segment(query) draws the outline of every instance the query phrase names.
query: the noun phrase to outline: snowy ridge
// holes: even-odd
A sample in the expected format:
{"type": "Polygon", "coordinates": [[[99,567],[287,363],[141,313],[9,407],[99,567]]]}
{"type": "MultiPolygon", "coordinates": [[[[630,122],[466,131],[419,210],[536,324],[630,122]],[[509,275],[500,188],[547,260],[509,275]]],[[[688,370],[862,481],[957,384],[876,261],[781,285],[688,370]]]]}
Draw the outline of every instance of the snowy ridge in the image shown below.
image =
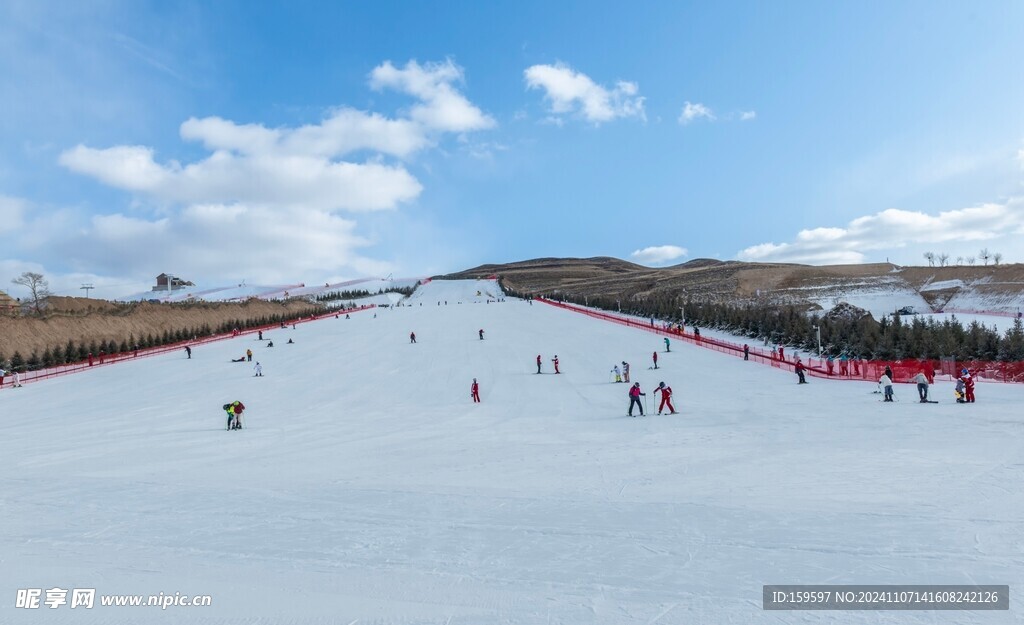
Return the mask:
{"type": "Polygon", "coordinates": [[[239,301],[252,298],[270,300],[297,297],[312,297],[338,291],[364,290],[374,293],[383,289],[415,287],[423,278],[386,279],[382,278],[363,278],[336,283],[331,283],[320,286],[307,286],[303,284],[279,285],[251,285],[241,284],[229,287],[195,287],[177,290],[168,295],[165,291],[150,291],[138,293],[125,297],[124,301],[145,301],[154,300],[162,302],[209,301],[239,301]]]}
{"type": "MultiPolygon", "coordinates": [[[[797,387],[793,374],[678,343],[660,358],[657,372],[646,367],[661,337],[542,305],[503,298],[492,281],[430,282],[403,306],[265,332],[273,348],[249,335],[201,346],[188,361],[181,351],[0,392],[0,495],[4,531],[0,533],[0,623],[187,623],[308,625],[316,623],[585,624],[798,623],[804,614],[761,610],[762,583],[1024,583],[1024,494],[1012,486],[1024,479],[1019,408],[1024,392],[1014,385],[984,385],[974,406],[952,404],[950,383],[932,387],[939,404],[915,404],[913,386],[897,385],[895,405],[878,402],[873,383],[817,381],[797,387]],[[120,608],[18,610],[13,607],[16,588],[96,588],[98,593],[209,593],[214,605],[204,608],[120,608]],[[610,383],[609,368],[627,360],[652,412],[659,380],[673,387],[677,415],[628,419],[625,384],[610,383]],[[221,405],[237,398],[246,404],[247,431],[226,432],[221,405]],[[254,379],[252,364],[229,362],[251,347],[266,376],[254,379]],[[475,376],[481,383],[482,404],[471,403],[468,387],[475,376]],[[563,375],[550,374],[553,355],[559,355],[563,375]],[[536,375],[536,355],[541,354],[545,375],[536,375]]],[[[957,612],[957,624],[1009,624],[1024,607],[1012,592],[1010,612],[957,612]]],[[[878,624],[880,612],[842,612],[841,623],[878,624]]],[[[895,623],[935,624],[934,612],[900,612],[895,623]]]]}

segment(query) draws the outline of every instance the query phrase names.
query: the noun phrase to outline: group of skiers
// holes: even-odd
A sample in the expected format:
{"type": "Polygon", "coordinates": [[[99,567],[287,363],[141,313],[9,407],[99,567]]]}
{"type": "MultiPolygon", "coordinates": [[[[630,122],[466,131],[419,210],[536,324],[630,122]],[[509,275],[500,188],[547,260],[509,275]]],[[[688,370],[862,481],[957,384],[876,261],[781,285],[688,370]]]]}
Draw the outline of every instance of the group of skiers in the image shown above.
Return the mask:
{"type": "MultiPolygon", "coordinates": [[[[542,357],[539,353],[536,358],[537,374],[542,374],[542,357]]],[[[560,374],[559,364],[559,360],[556,354],[552,359],[555,374],[560,374]]]]}

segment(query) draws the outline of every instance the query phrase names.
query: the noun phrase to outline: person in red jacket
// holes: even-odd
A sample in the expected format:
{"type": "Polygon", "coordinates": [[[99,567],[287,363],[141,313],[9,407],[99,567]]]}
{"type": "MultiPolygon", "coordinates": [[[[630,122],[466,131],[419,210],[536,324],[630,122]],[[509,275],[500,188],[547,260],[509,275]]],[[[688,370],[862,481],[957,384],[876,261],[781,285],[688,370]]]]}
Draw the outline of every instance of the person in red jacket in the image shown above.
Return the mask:
{"type": "Polygon", "coordinates": [[[975,395],[974,391],[975,387],[975,380],[966,367],[961,372],[961,379],[964,383],[965,387],[965,396],[964,401],[967,403],[975,403],[975,395]]]}
{"type": "Polygon", "coordinates": [[[656,351],[655,351],[652,356],[653,360],[653,367],[654,369],[658,369],[658,355],[656,351]]]}
{"type": "Polygon", "coordinates": [[[662,392],[662,398],[658,411],[658,415],[661,415],[666,406],[669,410],[671,414],[677,414],[671,402],[672,391],[671,387],[667,386],[664,382],[660,382],[658,388],[655,389],[654,393],[662,392]]]}
{"type": "Polygon", "coordinates": [[[799,357],[797,357],[794,369],[796,374],[798,375],[798,384],[806,384],[805,372],[806,368],[799,357]]]}
{"type": "Polygon", "coordinates": [[[476,378],[474,378],[471,387],[471,397],[475,403],[480,403],[479,386],[476,378]]]}
{"type": "Polygon", "coordinates": [[[640,412],[640,416],[644,416],[643,406],[642,405],[639,398],[646,395],[645,393],[641,392],[640,385],[637,381],[629,390],[628,395],[630,399],[630,403],[628,411],[628,416],[633,417],[632,411],[635,404],[640,412]]]}
{"type": "Polygon", "coordinates": [[[542,359],[541,355],[538,354],[536,360],[537,370],[537,374],[541,374],[542,372],[542,359]]]}
{"type": "Polygon", "coordinates": [[[559,361],[557,356],[556,354],[552,360],[555,372],[555,374],[559,374],[560,373],[559,368],[559,361]]]}

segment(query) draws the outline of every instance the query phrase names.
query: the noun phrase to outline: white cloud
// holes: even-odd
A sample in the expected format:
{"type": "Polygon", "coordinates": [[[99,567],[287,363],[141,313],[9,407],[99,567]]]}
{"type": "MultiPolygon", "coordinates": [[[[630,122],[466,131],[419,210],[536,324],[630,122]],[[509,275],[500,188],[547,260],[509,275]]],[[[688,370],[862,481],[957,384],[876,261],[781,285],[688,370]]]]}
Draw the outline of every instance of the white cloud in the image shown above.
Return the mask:
{"type": "Polygon", "coordinates": [[[617,118],[634,117],[645,119],[644,97],[638,95],[639,89],[636,83],[624,81],[617,82],[614,88],[610,89],[597,84],[588,76],[562,63],[551,65],[534,65],[523,71],[528,89],[544,89],[546,98],[550,103],[551,111],[555,115],[577,113],[588,121],[597,123],[610,121],[617,118]]]}
{"type": "Polygon", "coordinates": [[[631,255],[633,259],[642,264],[653,265],[661,265],[686,256],[689,250],[678,246],[670,245],[663,245],[661,246],[652,246],[634,251],[631,255]]]}
{"type": "Polygon", "coordinates": [[[472,104],[451,85],[457,82],[462,82],[464,78],[463,70],[450,60],[440,63],[428,63],[422,67],[414,60],[409,62],[400,70],[388,61],[374,69],[370,75],[370,86],[377,90],[388,88],[412,95],[422,101],[410,109],[410,118],[430,129],[447,132],[463,132],[487,129],[495,125],[494,120],[472,104]]]}
{"type": "Polygon", "coordinates": [[[679,123],[685,125],[700,119],[706,119],[713,122],[716,118],[712,110],[701,103],[693,103],[686,101],[678,119],[679,123]]]}
{"type": "Polygon", "coordinates": [[[752,111],[742,111],[739,117],[740,121],[748,121],[756,119],[757,114],[756,111],[750,110],[752,111]]]}
{"type": "Polygon", "coordinates": [[[21,228],[24,214],[27,208],[27,204],[23,199],[0,195],[0,234],[7,232],[12,232],[21,228]]]}
{"type": "MultiPolygon", "coordinates": [[[[930,215],[922,212],[891,209],[852,220],[845,228],[832,227],[801,230],[790,243],[765,243],[749,247],[739,252],[737,256],[741,260],[765,262],[794,262],[814,264],[836,264],[865,262],[868,257],[867,253],[925,246],[943,245],[951,251],[961,249],[969,253],[980,242],[1024,235],[1024,198],[1015,198],[1001,204],[992,203],[930,215]]],[[[1013,240],[1014,248],[1020,245],[1020,240],[1013,240]]],[[[912,260],[919,256],[914,252],[912,260]]]]}

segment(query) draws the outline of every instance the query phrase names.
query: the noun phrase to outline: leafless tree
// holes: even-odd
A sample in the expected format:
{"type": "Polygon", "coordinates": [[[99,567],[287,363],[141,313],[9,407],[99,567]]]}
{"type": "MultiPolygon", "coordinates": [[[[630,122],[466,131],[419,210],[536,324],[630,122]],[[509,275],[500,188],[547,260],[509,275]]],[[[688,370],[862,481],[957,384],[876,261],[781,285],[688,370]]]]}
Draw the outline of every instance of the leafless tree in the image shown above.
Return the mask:
{"type": "Polygon", "coordinates": [[[976,258],[974,256],[970,256],[966,258],[967,262],[968,265],[973,266],[974,266],[976,262],[976,258]]]}
{"type": "Polygon", "coordinates": [[[996,252],[998,253],[993,254],[993,258],[994,264],[998,266],[1000,263],[1003,257],[1002,253],[996,252]]]}
{"type": "Polygon", "coordinates": [[[950,255],[945,252],[938,255],[938,258],[940,263],[940,267],[943,267],[947,266],[950,255]]]}
{"type": "Polygon", "coordinates": [[[48,283],[45,279],[42,274],[31,272],[25,272],[20,276],[12,280],[13,284],[23,286],[29,289],[32,303],[34,309],[37,314],[41,314],[42,308],[46,303],[47,299],[53,294],[49,291],[48,283]]]}
{"type": "Polygon", "coordinates": [[[963,256],[959,256],[956,258],[956,262],[957,266],[962,266],[964,263],[964,258],[963,256]]]}
{"type": "Polygon", "coordinates": [[[987,266],[987,264],[991,256],[987,248],[983,248],[979,253],[979,257],[983,260],[983,264],[987,266]]]}
{"type": "Polygon", "coordinates": [[[935,260],[935,256],[934,252],[924,252],[924,258],[928,261],[929,265],[930,266],[934,266],[935,260]]]}

